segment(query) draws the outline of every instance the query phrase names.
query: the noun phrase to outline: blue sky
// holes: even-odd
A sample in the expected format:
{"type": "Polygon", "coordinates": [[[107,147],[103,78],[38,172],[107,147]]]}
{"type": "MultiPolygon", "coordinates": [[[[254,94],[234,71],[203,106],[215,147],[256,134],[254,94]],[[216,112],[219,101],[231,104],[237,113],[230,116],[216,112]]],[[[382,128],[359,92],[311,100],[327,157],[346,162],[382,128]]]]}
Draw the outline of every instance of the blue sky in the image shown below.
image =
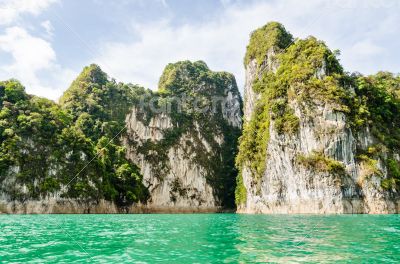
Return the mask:
{"type": "Polygon", "coordinates": [[[185,59],[205,61],[212,70],[222,70],[234,73],[239,86],[243,90],[244,76],[243,59],[250,32],[271,20],[280,21],[295,37],[305,37],[311,34],[325,41],[331,49],[340,49],[342,54],[340,58],[346,70],[370,74],[382,70],[400,73],[400,0],[380,0],[309,0],[305,1],[289,0],[278,1],[238,0],[124,0],[116,1],[92,0],[0,0],[0,80],[17,78],[25,85],[28,92],[56,100],[86,64],[97,63],[112,77],[120,81],[135,83],[156,90],[159,76],[167,63],[185,59]]]}

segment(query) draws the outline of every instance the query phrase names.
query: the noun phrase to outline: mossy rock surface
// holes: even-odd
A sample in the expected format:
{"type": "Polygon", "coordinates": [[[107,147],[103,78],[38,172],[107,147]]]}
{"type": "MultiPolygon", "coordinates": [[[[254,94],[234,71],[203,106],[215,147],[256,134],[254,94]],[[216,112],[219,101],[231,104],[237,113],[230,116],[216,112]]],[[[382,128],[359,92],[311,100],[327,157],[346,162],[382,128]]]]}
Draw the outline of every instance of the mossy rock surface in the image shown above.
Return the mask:
{"type": "MultiPolygon", "coordinates": [[[[347,121],[347,127],[351,129],[357,141],[364,130],[372,131],[372,137],[385,148],[386,157],[380,157],[384,162],[385,166],[390,168],[388,175],[389,179],[385,181],[386,188],[395,186],[399,190],[400,182],[394,164],[399,165],[399,160],[392,158],[400,152],[400,99],[400,76],[386,72],[380,72],[375,75],[363,76],[357,73],[351,74],[344,71],[338,59],[339,52],[330,50],[325,43],[312,36],[304,39],[293,39],[292,35],[280,23],[272,22],[256,30],[251,34],[244,61],[246,68],[252,60],[256,60],[257,66],[254,81],[252,85],[253,92],[259,95],[259,99],[256,103],[250,119],[244,124],[243,133],[239,141],[240,145],[236,163],[240,172],[245,166],[250,170],[255,183],[259,185],[263,175],[267,170],[268,149],[271,128],[279,134],[295,139],[301,123],[306,121],[306,110],[311,109],[317,105],[324,105],[329,107],[334,111],[344,113],[347,121]],[[265,65],[272,60],[277,67],[273,70],[265,65]],[[294,104],[303,111],[299,116],[294,113],[294,104]]],[[[324,159],[314,160],[312,156],[302,160],[307,166],[327,164],[327,171],[333,163],[324,159]]],[[[357,152],[365,152],[365,149],[358,149],[357,152]]],[[[341,170],[340,166],[332,166],[336,169],[341,170]]],[[[308,115],[308,119],[316,118],[308,115]]]]}

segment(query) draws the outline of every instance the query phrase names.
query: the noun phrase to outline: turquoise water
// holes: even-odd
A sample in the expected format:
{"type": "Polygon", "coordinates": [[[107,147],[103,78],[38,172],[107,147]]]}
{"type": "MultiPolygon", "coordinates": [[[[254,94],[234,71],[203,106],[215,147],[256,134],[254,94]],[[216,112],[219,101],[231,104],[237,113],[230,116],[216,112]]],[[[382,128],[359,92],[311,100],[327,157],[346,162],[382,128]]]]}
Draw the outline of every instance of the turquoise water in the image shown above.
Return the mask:
{"type": "Polygon", "coordinates": [[[219,214],[165,215],[0,215],[0,263],[187,263],[252,263],[256,262],[287,263],[400,263],[400,217],[396,215],[352,215],[330,216],[287,216],[219,214]]]}

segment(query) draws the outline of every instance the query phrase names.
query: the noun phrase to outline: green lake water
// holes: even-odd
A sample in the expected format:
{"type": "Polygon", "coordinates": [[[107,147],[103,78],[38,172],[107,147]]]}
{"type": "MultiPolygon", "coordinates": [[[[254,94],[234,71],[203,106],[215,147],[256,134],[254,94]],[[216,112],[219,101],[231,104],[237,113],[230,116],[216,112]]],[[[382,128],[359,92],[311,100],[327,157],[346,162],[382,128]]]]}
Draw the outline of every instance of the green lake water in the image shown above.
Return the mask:
{"type": "Polygon", "coordinates": [[[328,216],[278,215],[197,214],[173,215],[163,214],[151,214],[147,215],[0,215],[0,263],[184,263],[359,263],[400,263],[400,215],[350,215],[328,216]]]}

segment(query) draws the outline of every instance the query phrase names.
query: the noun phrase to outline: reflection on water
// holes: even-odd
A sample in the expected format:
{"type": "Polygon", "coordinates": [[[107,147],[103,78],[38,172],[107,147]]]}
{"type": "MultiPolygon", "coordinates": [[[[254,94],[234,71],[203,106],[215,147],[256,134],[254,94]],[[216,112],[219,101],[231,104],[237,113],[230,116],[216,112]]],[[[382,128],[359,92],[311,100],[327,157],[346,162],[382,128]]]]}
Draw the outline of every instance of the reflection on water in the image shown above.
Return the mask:
{"type": "Polygon", "coordinates": [[[334,216],[266,215],[203,214],[191,215],[24,215],[0,215],[0,262],[63,263],[155,263],[159,262],[176,263],[247,263],[257,262],[278,263],[319,263],[324,262],[383,263],[396,263],[400,261],[400,218],[396,215],[350,215],[334,216]]]}

